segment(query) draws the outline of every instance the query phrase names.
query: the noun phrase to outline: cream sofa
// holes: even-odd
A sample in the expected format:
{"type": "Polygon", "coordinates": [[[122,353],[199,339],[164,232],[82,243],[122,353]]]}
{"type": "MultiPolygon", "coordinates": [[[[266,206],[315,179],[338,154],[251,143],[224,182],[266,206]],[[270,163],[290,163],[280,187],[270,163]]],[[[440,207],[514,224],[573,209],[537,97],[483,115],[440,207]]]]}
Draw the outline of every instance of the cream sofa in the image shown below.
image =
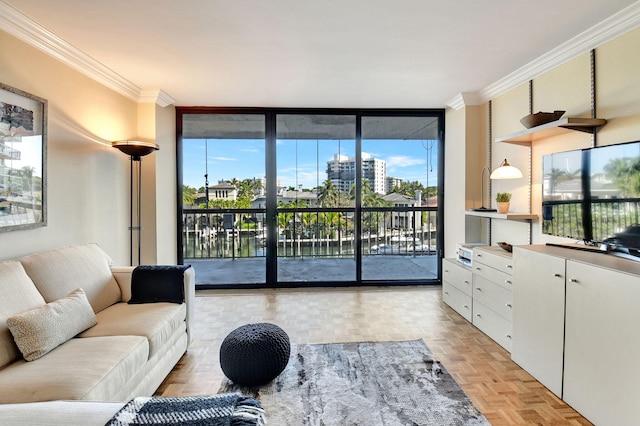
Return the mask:
{"type": "MultiPolygon", "coordinates": [[[[55,400],[78,401],[126,402],[136,396],[151,396],[188,348],[190,340],[195,296],[195,277],[192,267],[183,272],[184,303],[156,303],[130,304],[132,267],[113,267],[111,259],[95,243],[67,247],[34,254],[19,259],[0,262],[0,404],[30,403],[55,400]],[[82,289],[95,316],[95,324],[33,361],[26,361],[8,325],[14,323],[16,318],[48,308],[57,322],[56,303],[64,307],[70,293],[78,288],[82,289]]],[[[64,401],[47,404],[5,405],[0,411],[7,415],[36,407],[46,411],[47,407],[55,411],[58,405],[67,406],[64,401]]],[[[107,412],[119,405],[95,405],[108,408],[107,412]]],[[[78,404],[85,407],[93,405],[78,404]]]]}

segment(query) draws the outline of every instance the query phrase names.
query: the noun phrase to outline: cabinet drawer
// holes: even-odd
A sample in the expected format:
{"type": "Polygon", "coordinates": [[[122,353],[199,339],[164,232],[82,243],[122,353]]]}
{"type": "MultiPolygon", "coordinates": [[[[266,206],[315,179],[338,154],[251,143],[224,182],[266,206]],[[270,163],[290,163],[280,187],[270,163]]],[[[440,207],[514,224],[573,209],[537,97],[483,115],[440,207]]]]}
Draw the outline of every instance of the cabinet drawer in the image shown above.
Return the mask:
{"type": "Polygon", "coordinates": [[[447,282],[443,282],[442,289],[442,297],[444,302],[457,312],[468,321],[472,322],[472,298],[447,282]]]}
{"type": "Polygon", "coordinates": [[[480,276],[475,275],[473,279],[473,297],[474,301],[478,301],[498,314],[510,322],[512,321],[512,308],[513,298],[511,290],[499,285],[480,276]]]}
{"type": "Polygon", "coordinates": [[[506,252],[498,254],[490,251],[493,248],[488,248],[484,249],[475,247],[473,255],[473,263],[474,269],[480,263],[508,274],[512,274],[513,264],[511,256],[506,252]]]}
{"type": "Polygon", "coordinates": [[[470,268],[453,259],[443,259],[443,281],[445,281],[456,287],[457,289],[470,296],[472,295],[472,272],[470,268]]]}
{"type": "Polygon", "coordinates": [[[473,310],[473,324],[508,351],[511,352],[511,344],[512,326],[511,322],[505,319],[478,301],[474,301],[473,310]]]}
{"type": "Polygon", "coordinates": [[[476,277],[481,277],[487,280],[497,284],[509,290],[512,290],[512,276],[509,274],[502,271],[498,270],[479,262],[475,262],[473,265],[473,275],[476,277]]]}

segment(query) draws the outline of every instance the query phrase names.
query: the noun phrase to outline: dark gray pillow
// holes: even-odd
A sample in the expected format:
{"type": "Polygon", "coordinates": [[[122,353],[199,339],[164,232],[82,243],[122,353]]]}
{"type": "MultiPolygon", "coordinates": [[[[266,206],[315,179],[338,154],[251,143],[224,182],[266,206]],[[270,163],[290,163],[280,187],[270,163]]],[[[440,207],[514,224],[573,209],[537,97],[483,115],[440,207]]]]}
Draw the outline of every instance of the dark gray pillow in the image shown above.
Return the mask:
{"type": "Polygon", "coordinates": [[[184,303],[184,272],[192,265],[142,265],[136,267],[132,273],[131,286],[131,298],[128,303],[134,304],[164,302],[179,303],[184,303]]]}

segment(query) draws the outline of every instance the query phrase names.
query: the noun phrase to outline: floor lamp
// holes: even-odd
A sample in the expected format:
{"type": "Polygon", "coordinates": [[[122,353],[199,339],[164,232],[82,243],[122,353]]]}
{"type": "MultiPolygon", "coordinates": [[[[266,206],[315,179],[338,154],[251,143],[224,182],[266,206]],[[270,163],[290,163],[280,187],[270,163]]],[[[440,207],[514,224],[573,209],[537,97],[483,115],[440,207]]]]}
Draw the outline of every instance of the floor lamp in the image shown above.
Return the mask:
{"type": "Polygon", "coordinates": [[[160,148],[154,142],[132,141],[115,141],[111,145],[122,152],[130,156],[130,256],[130,263],[133,267],[134,241],[134,230],[137,234],[137,264],[140,265],[141,249],[141,158],[160,148]],[[136,203],[136,211],[134,215],[134,163],[135,165],[137,178],[135,192],[137,198],[136,203]],[[134,218],[135,216],[136,222],[134,225],[134,218]]]}

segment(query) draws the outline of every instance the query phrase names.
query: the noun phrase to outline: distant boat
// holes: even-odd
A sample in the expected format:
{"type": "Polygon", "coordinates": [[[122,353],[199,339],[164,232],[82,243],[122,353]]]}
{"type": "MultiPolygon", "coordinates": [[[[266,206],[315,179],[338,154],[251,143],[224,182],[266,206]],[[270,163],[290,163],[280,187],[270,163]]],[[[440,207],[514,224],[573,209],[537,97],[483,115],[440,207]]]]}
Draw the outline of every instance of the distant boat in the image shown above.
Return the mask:
{"type": "Polygon", "coordinates": [[[370,251],[371,254],[411,254],[418,253],[422,254],[435,253],[435,247],[418,243],[416,244],[385,244],[375,245],[371,246],[370,251]]]}
{"type": "Polygon", "coordinates": [[[371,254],[400,254],[403,249],[402,248],[399,244],[392,245],[386,244],[381,244],[379,245],[375,245],[371,246],[370,251],[371,254]]]}

